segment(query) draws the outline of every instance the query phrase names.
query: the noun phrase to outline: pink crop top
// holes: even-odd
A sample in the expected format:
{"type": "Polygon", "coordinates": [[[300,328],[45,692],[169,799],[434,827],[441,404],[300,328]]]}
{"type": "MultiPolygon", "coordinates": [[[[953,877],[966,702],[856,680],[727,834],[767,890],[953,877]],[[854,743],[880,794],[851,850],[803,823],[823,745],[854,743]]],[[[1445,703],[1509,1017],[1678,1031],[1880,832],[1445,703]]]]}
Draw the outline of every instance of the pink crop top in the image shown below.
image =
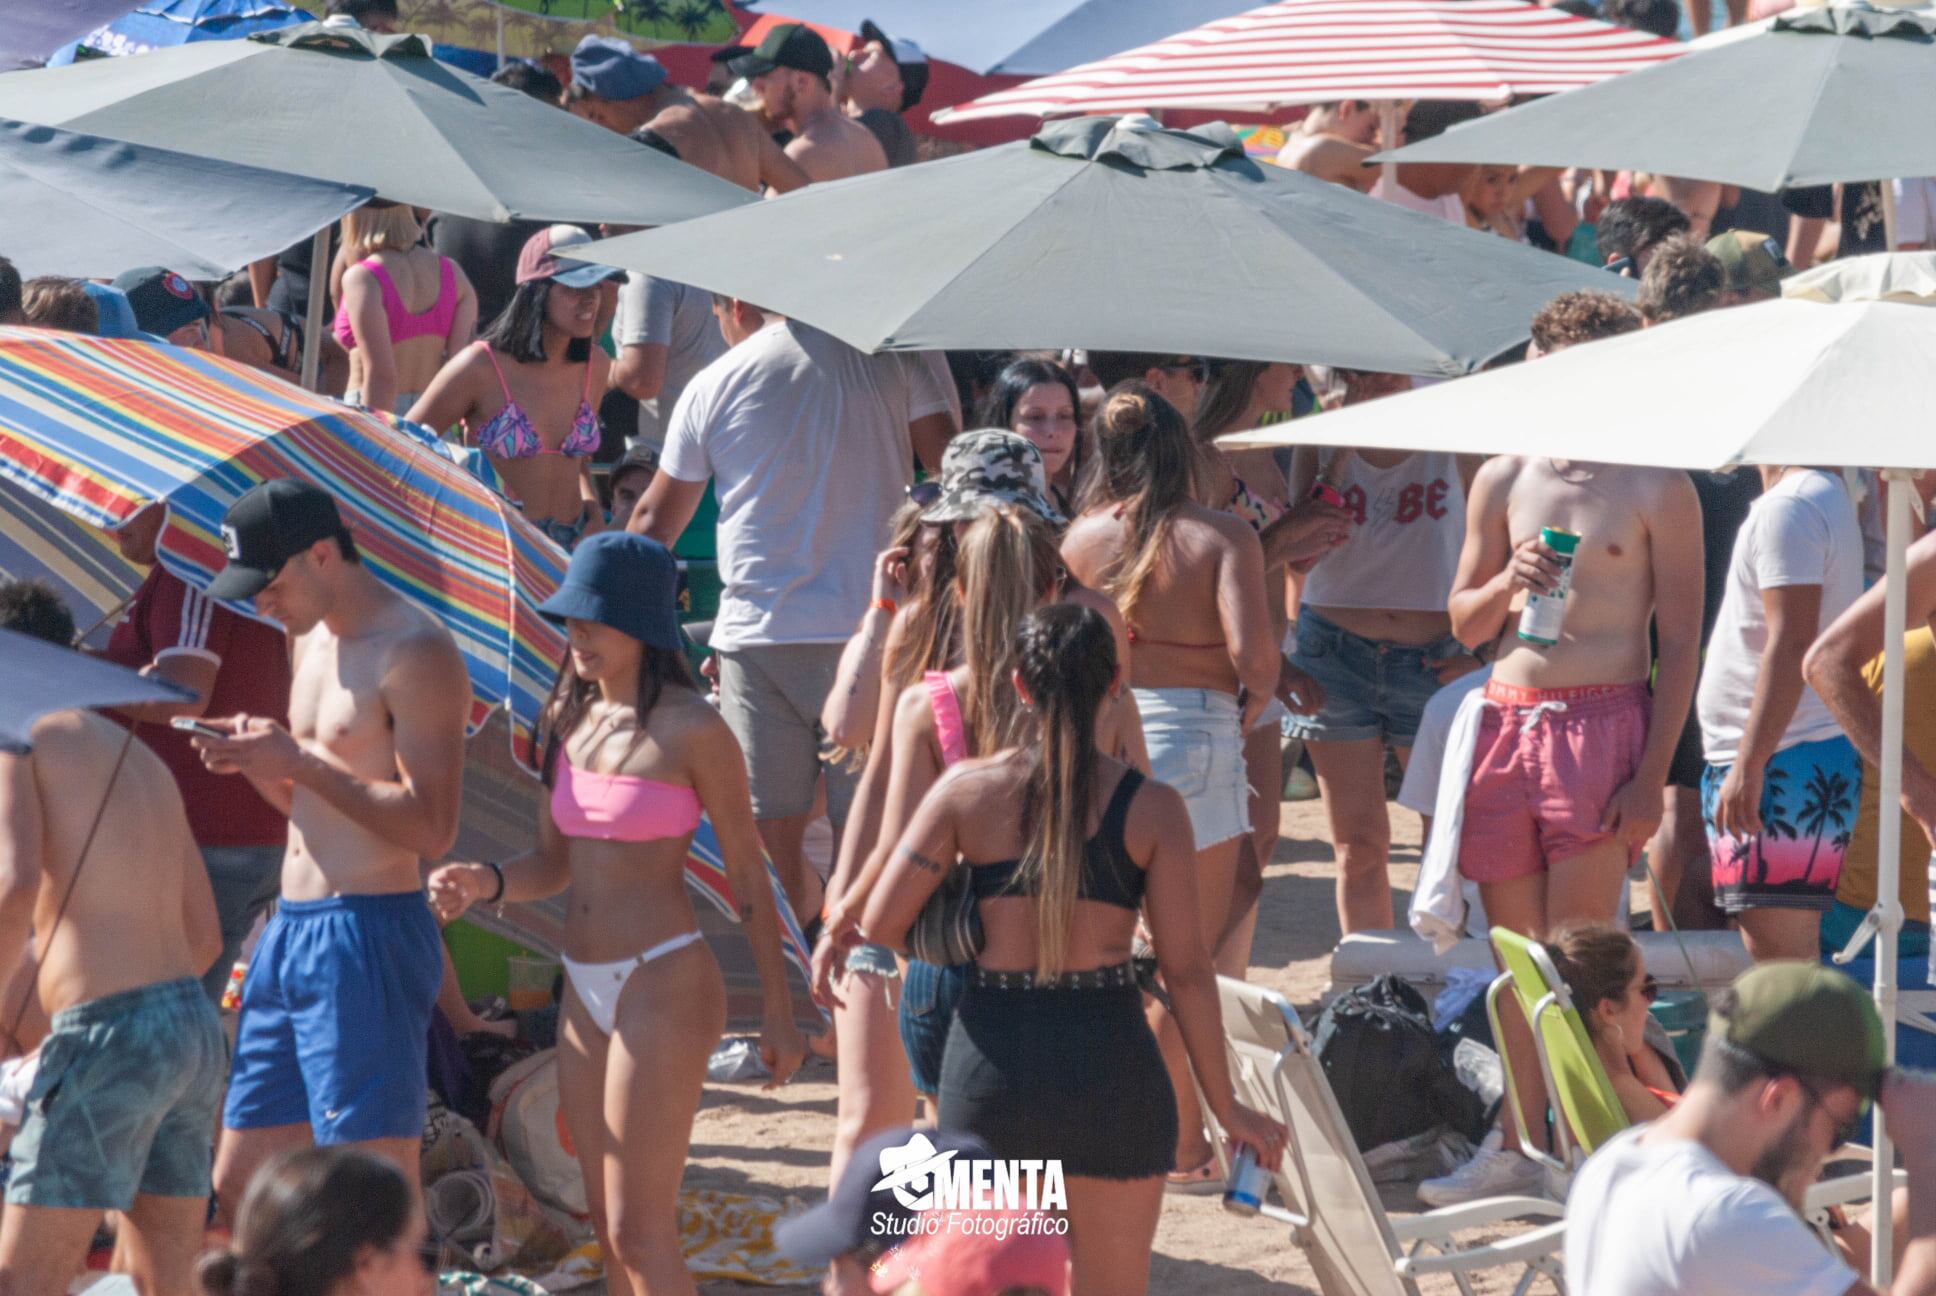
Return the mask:
{"type": "Polygon", "coordinates": [[[502,371],[488,342],[479,342],[497,375],[506,404],[472,435],[473,446],[489,455],[512,459],[558,454],[574,457],[588,457],[597,451],[602,442],[597,413],[589,399],[591,360],[587,360],[584,391],[571,427],[558,449],[548,449],[528,414],[512,397],[502,371]]]}
{"type": "MultiPolygon", "coordinates": [[[[458,299],[453,262],[447,258],[439,257],[440,273],[438,294],[430,308],[420,314],[408,311],[392,278],[376,258],[372,257],[359,262],[358,266],[370,272],[380,287],[382,307],[387,321],[392,344],[427,336],[447,337],[454,318],[458,299]]],[[[355,349],[356,343],[346,303],[339,304],[332,326],[335,336],[346,349],[355,349]]]]}
{"type": "Polygon", "coordinates": [[[560,832],[568,837],[640,842],[685,836],[697,830],[702,812],[698,796],[692,788],[634,776],[598,774],[580,769],[561,759],[551,799],[552,818],[560,832]]]}

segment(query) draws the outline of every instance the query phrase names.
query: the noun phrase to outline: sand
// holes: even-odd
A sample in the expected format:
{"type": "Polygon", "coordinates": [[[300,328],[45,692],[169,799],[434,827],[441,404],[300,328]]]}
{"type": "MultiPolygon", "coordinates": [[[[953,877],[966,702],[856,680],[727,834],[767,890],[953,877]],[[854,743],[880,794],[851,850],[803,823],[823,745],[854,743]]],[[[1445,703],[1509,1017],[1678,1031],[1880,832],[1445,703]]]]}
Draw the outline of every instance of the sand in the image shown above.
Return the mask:
{"type": "MultiPolygon", "coordinates": [[[[772,1094],[744,1086],[711,1085],[694,1128],[686,1186],[818,1200],[824,1195],[828,1154],[834,1131],[835,1088],[832,1065],[812,1060],[793,1083],[772,1094]]],[[[1284,804],[1283,836],[1266,878],[1249,979],[1281,992],[1309,1016],[1329,982],[1329,954],[1340,936],[1333,898],[1331,851],[1318,802],[1284,804]]],[[[1216,1197],[1185,1197],[1168,1195],[1157,1234],[1150,1292],[1155,1296],[1215,1293],[1225,1296],[1317,1296],[1312,1270],[1281,1224],[1227,1214],[1216,1197]]],[[[1402,915],[1417,870],[1418,817],[1393,805],[1395,906],[1402,915]]],[[[718,1282],[701,1285],[707,1296],[783,1291],[809,1292],[816,1288],[773,1288],[718,1282]]],[[[1392,1211],[1415,1209],[1409,1187],[1386,1188],[1385,1202],[1392,1211]]],[[[1510,1290],[1512,1277],[1502,1271],[1478,1287],[1481,1292],[1510,1290]]],[[[1448,1278],[1421,1283],[1425,1293],[1451,1293],[1457,1290],[1448,1278]]]]}

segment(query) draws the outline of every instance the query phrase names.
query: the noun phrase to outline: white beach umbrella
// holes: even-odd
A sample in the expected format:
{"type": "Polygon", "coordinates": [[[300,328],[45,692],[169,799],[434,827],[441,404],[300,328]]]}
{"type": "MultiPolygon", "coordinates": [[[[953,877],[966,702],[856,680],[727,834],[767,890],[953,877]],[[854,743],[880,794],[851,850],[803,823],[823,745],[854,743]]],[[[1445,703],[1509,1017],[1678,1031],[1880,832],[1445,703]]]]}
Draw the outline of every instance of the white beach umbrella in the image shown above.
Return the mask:
{"type": "MultiPolygon", "coordinates": [[[[1224,437],[1219,443],[1235,448],[1308,444],[1533,456],[1708,470],[1755,464],[1858,465],[1883,468],[1888,491],[1881,806],[1894,807],[1900,801],[1906,572],[1914,472],[1936,468],[1936,439],[1929,435],[1936,395],[1936,252],[1877,254],[1836,262],[1787,280],[1781,299],[1706,313],[1662,326],[1570,348],[1552,356],[1311,418],[1224,437]]],[[[1899,929],[1900,816],[1885,811],[1879,818],[1878,899],[1845,960],[1873,934],[1876,940],[1875,998],[1893,1059],[1899,929]]],[[[1876,1201],[1888,1201],[1889,1148],[1880,1109],[1875,1116],[1876,1201]]],[[[1887,1209],[1876,1212],[1878,1276],[1886,1275],[1890,1241],[1887,1209]]]]}

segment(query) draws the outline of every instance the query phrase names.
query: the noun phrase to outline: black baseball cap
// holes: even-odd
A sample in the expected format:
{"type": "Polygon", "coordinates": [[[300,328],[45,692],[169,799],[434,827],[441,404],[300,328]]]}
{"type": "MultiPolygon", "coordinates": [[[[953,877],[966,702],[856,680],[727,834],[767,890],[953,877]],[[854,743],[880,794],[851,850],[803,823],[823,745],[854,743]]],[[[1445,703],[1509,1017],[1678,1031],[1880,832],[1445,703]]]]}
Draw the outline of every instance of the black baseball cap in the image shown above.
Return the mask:
{"type": "Polygon", "coordinates": [[[831,76],[834,64],[831,49],[820,35],[803,23],[784,23],[773,26],[752,52],[728,65],[736,75],[753,78],[784,67],[824,77],[831,76]]]}
{"type": "Polygon", "coordinates": [[[928,85],[930,69],[927,57],[921,47],[912,40],[888,36],[873,20],[864,20],[860,26],[859,33],[864,42],[879,42],[900,71],[903,91],[900,111],[905,112],[920,101],[928,85]]]}
{"type": "Polygon", "coordinates": [[[210,308],[198,291],[180,274],[158,265],[126,271],[114,279],[111,286],[125,294],[133,310],[138,327],[144,331],[163,338],[179,329],[210,317],[210,308]]]}
{"type": "Polygon", "coordinates": [[[252,599],[274,580],[284,564],[320,541],[348,534],[332,496],[317,486],[299,479],[283,478],[265,482],[244,493],[227,512],[220,528],[229,560],[207,588],[207,595],[218,600],[237,602],[252,599]]]}

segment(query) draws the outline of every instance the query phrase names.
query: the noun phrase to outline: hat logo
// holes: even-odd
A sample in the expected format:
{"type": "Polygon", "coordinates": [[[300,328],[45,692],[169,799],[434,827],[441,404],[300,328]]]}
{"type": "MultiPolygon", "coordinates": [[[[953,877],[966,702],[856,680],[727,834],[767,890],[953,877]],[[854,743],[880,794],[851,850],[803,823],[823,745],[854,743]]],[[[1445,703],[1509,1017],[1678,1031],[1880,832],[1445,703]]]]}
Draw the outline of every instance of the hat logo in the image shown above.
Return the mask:
{"type": "Polygon", "coordinates": [[[238,561],[242,558],[239,535],[233,526],[223,524],[220,529],[228,559],[238,561]]]}
{"type": "Polygon", "coordinates": [[[165,289],[172,295],[180,299],[187,300],[192,298],[194,294],[188,282],[176,272],[169,271],[164,275],[161,282],[165,289]]]}
{"type": "Polygon", "coordinates": [[[872,1187],[874,1191],[891,1190],[899,1204],[910,1210],[924,1210],[933,1204],[939,1177],[946,1173],[946,1165],[957,1155],[954,1150],[938,1152],[924,1133],[916,1132],[906,1145],[881,1149],[879,1160],[883,1178],[872,1187]]]}

